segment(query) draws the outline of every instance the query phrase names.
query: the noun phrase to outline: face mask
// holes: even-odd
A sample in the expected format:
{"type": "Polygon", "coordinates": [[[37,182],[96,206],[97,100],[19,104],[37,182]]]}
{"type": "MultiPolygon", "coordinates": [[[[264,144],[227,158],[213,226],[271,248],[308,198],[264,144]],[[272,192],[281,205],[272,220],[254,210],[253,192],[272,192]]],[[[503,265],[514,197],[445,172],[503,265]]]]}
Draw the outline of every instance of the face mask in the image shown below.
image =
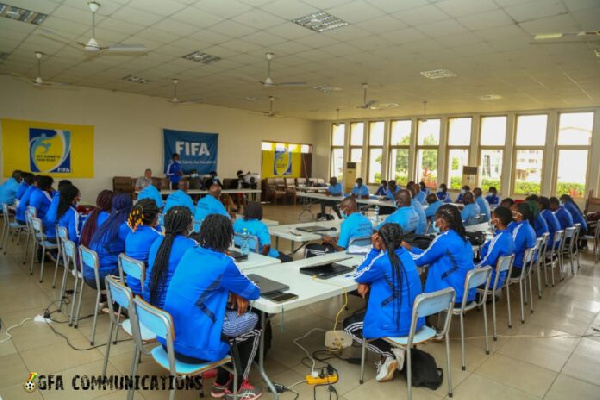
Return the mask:
{"type": "Polygon", "coordinates": [[[495,231],[496,227],[493,222],[496,220],[497,222],[497,219],[495,218],[494,218],[489,221],[489,225],[493,231],[494,229],[495,231]]]}
{"type": "Polygon", "coordinates": [[[439,193],[440,192],[443,192],[443,188],[439,187],[441,188],[438,188],[439,193]]]}
{"type": "Polygon", "coordinates": [[[342,213],[342,217],[343,219],[347,219],[349,215],[347,213],[343,212],[342,213]]]}
{"type": "Polygon", "coordinates": [[[461,194],[463,194],[467,192],[465,191],[467,190],[463,189],[461,190],[461,194]]]}
{"type": "Polygon", "coordinates": [[[441,232],[440,231],[439,227],[435,224],[433,224],[432,227],[432,231],[437,234],[441,232]]]}

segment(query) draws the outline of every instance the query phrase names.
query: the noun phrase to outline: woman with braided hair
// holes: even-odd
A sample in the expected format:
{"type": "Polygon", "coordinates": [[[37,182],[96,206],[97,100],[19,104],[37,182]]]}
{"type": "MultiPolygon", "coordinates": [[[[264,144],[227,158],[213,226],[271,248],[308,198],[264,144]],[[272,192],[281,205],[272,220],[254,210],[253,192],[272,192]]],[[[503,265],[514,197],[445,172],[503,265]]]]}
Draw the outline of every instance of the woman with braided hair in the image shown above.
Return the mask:
{"type": "MultiPolygon", "coordinates": [[[[159,209],[153,199],[143,199],[138,201],[131,211],[128,218],[127,224],[132,231],[127,236],[125,242],[125,255],[143,262],[147,265],[150,249],[155,240],[161,235],[155,228],[158,220],[159,209]]],[[[140,281],[136,278],[127,275],[126,280],[127,285],[131,288],[133,295],[142,295],[142,286],[140,281]]]]}
{"type": "Polygon", "coordinates": [[[92,237],[97,228],[107,220],[112,208],[112,204],[113,192],[109,190],[103,190],[97,195],[96,206],[85,222],[81,234],[81,244],[88,247],[92,237]]]}
{"type": "MultiPolygon", "coordinates": [[[[462,223],[461,213],[455,205],[442,205],[435,215],[435,225],[441,233],[434,239],[426,250],[422,250],[405,243],[401,244],[412,253],[412,258],[418,266],[429,265],[424,291],[428,294],[451,286],[456,292],[456,303],[461,304],[464,294],[464,286],[467,272],[474,268],[472,244],[467,239],[465,228],[462,223]]],[[[467,295],[469,301],[475,300],[476,289],[472,289],[467,295]]]]}
{"type": "Polygon", "coordinates": [[[60,196],[56,214],[56,225],[67,228],[68,234],[68,239],[77,245],[79,244],[81,232],[80,214],[76,210],[77,204],[80,200],[81,194],[77,187],[70,185],[69,186],[65,186],[60,189],[60,196]]]}
{"type": "MultiPolygon", "coordinates": [[[[366,344],[366,348],[381,355],[381,360],[377,365],[376,381],[382,382],[392,380],[395,369],[402,369],[404,361],[404,349],[394,348],[388,343],[378,338],[389,337],[408,336],[411,323],[413,303],[417,295],[422,294],[422,287],[417,268],[408,251],[401,247],[403,236],[403,231],[400,225],[395,223],[390,223],[382,226],[379,231],[374,233],[372,237],[373,248],[362,263],[357,269],[354,277],[358,284],[358,292],[364,299],[369,292],[368,304],[366,312],[355,313],[344,321],[344,330],[352,336],[357,342],[362,343],[363,337],[374,340],[366,344]]],[[[425,323],[422,318],[418,320],[417,330],[425,323]]]]}

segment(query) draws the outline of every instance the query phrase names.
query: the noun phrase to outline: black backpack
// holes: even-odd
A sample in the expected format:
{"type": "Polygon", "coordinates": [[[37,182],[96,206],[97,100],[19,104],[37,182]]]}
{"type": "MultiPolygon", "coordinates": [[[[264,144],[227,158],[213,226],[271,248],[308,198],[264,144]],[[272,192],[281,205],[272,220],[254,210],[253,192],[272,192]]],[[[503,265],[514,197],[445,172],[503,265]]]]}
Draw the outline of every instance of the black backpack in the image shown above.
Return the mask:
{"type": "MultiPolygon", "coordinates": [[[[412,372],[412,387],[425,387],[435,391],[443,382],[443,369],[437,367],[435,359],[428,353],[413,347],[411,354],[412,372]]],[[[405,367],[402,371],[406,377],[406,363],[405,367]]]]}
{"type": "Polygon", "coordinates": [[[472,231],[474,232],[467,231],[466,234],[467,238],[472,245],[478,246],[483,245],[486,241],[486,236],[485,232],[477,231],[472,231]]]}
{"type": "Polygon", "coordinates": [[[407,233],[404,237],[404,241],[409,244],[422,250],[426,250],[430,245],[434,238],[434,237],[427,235],[423,235],[417,234],[410,232],[412,233],[407,233]]]}

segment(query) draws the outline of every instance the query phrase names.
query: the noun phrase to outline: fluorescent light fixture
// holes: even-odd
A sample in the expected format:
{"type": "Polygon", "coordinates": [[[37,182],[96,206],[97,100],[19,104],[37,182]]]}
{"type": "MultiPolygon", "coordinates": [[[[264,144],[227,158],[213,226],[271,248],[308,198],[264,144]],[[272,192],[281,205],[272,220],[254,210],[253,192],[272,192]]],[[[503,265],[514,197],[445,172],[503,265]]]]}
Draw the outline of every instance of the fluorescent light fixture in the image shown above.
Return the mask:
{"type": "Polygon", "coordinates": [[[291,21],[296,24],[304,27],[312,31],[319,32],[323,32],[328,31],[342,27],[349,24],[343,20],[332,15],[324,11],[320,11],[315,13],[314,13],[297,18],[291,21]]]}
{"type": "Polygon", "coordinates": [[[139,77],[132,75],[128,75],[122,78],[123,80],[135,83],[142,84],[146,84],[150,82],[150,81],[144,78],[139,77]]]}
{"type": "Polygon", "coordinates": [[[195,62],[199,62],[205,64],[209,64],[214,62],[218,62],[221,58],[220,57],[207,54],[198,50],[195,51],[184,56],[182,56],[182,58],[195,62]]]}
{"type": "Polygon", "coordinates": [[[420,74],[426,78],[431,79],[440,79],[445,78],[454,77],[457,75],[456,74],[447,69],[436,69],[432,70],[420,72],[420,74]]]}
{"type": "Polygon", "coordinates": [[[495,94],[485,94],[487,95],[482,95],[480,98],[480,100],[485,101],[490,101],[503,99],[503,96],[495,94]]]}
{"type": "Polygon", "coordinates": [[[558,33],[547,33],[537,34],[533,36],[533,39],[536,40],[555,39],[564,37],[563,36],[563,33],[556,32],[558,33]]]}
{"type": "Polygon", "coordinates": [[[25,9],[15,6],[8,5],[0,2],[0,17],[11,19],[34,25],[39,25],[47,18],[47,14],[25,9]]]}

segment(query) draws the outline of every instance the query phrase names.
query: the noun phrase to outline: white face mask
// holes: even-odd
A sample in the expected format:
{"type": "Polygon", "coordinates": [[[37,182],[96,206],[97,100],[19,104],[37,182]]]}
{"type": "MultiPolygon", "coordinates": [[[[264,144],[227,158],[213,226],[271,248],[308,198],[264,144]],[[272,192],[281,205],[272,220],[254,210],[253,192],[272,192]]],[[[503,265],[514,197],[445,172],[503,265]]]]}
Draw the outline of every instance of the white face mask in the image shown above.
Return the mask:
{"type": "Polygon", "coordinates": [[[461,189],[461,194],[467,193],[466,192],[466,190],[465,189],[461,189]]]}

